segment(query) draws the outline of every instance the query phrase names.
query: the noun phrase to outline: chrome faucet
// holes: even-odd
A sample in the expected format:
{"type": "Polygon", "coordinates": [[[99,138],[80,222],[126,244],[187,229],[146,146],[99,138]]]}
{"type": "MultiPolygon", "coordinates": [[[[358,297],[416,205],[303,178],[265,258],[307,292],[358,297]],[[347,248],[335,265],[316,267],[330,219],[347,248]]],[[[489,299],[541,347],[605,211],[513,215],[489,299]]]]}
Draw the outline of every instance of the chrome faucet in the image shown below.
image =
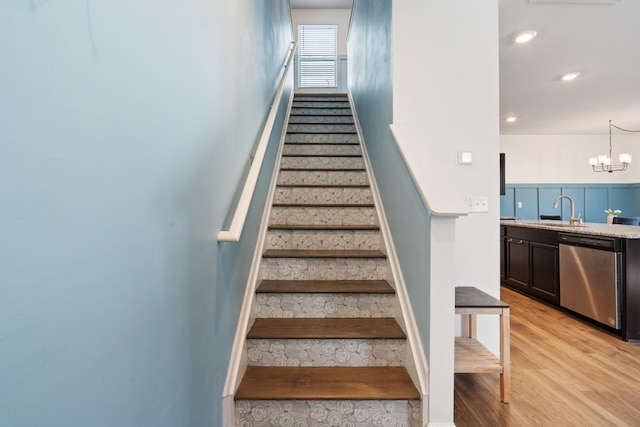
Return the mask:
{"type": "Polygon", "coordinates": [[[570,216],[569,225],[572,226],[581,225],[582,221],[581,217],[580,219],[581,214],[577,217],[578,218],[574,217],[574,202],[572,198],[570,196],[566,195],[561,195],[556,198],[552,208],[556,209],[560,200],[560,199],[565,198],[569,200],[570,204],[570,216]]]}

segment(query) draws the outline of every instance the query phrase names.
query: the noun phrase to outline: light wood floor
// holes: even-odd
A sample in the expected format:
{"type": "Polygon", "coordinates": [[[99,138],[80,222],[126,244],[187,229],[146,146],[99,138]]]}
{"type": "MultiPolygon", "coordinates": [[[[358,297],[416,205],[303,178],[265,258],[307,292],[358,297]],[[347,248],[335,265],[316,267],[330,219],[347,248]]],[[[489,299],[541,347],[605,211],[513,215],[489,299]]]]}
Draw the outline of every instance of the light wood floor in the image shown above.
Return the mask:
{"type": "Polygon", "coordinates": [[[497,374],[455,374],[455,423],[457,427],[538,426],[558,427],[569,426],[619,427],[624,426],[640,426],[640,345],[627,343],[584,322],[578,320],[556,309],[502,287],[501,299],[511,305],[511,404],[501,403],[499,397],[499,378],[497,374]]]}

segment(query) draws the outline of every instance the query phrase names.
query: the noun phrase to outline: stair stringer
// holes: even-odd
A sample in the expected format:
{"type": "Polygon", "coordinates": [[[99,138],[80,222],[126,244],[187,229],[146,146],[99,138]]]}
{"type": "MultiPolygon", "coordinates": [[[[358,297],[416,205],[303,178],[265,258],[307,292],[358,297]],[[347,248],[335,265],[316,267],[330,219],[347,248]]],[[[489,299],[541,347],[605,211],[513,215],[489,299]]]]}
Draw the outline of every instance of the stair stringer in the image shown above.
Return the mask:
{"type": "Polygon", "coordinates": [[[423,345],[419,335],[417,326],[397,255],[388,223],[386,217],[383,204],[367,150],[351,92],[349,91],[348,96],[357,133],[359,139],[368,178],[382,236],[382,250],[386,253],[391,275],[389,281],[395,290],[401,312],[396,314],[396,319],[407,335],[407,348],[406,367],[412,379],[417,386],[422,397],[421,414],[422,422],[425,426],[428,419],[428,365],[423,345]]]}
{"type": "Polygon", "coordinates": [[[281,133],[273,171],[257,239],[249,275],[247,281],[231,354],[222,398],[222,407],[223,411],[222,418],[222,427],[235,427],[235,403],[234,398],[235,392],[248,365],[247,360],[247,345],[246,336],[256,316],[256,289],[259,283],[258,277],[260,272],[263,248],[267,232],[269,219],[271,215],[272,203],[276,189],[277,179],[280,168],[289,119],[292,107],[295,92],[292,88],[289,98],[283,128],[281,133]]]}

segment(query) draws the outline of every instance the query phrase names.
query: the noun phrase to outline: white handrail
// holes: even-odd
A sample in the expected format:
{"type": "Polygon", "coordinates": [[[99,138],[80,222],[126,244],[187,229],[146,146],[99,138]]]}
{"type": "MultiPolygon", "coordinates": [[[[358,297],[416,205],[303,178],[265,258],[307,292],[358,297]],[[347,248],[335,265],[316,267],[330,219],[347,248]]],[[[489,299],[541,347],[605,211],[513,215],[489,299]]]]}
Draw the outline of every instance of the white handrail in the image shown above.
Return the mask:
{"type": "Polygon", "coordinates": [[[238,242],[240,238],[248,212],[264,157],[271,135],[288,75],[291,70],[292,58],[297,44],[293,43],[287,55],[285,62],[285,66],[282,78],[263,130],[262,134],[246,179],[245,184],[236,208],[229,230],[221,230],[218,234],[217,240],[220,242],[238,242]]]}

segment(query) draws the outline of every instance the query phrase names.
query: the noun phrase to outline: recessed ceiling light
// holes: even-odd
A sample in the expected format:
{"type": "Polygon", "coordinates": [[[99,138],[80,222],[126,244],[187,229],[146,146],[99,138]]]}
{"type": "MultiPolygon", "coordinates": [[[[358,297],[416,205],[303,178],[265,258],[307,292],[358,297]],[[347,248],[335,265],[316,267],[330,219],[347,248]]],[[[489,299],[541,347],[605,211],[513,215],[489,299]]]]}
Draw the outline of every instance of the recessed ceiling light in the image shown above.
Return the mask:
{"type": "Polygon", "coordinates": [[[515,116],[510,116],[506,118],[505,121],[509,123],[515,122],[517,119],[517,117],[515,116]]]}
{"type": "Polygon", "coordinates": [[[530,30],[532,31],[525,31],[517,34],[513,39],[513,41],[520,44],[525,43],[530,41],[537,35],[536,31],[530,30]]]}
{"type": "Polygon", "coordinates": [[[578,72],[573,72],[565,74],[560,78],[564,81],[570,81],[575,79],[581,74],[578,72]]]}

